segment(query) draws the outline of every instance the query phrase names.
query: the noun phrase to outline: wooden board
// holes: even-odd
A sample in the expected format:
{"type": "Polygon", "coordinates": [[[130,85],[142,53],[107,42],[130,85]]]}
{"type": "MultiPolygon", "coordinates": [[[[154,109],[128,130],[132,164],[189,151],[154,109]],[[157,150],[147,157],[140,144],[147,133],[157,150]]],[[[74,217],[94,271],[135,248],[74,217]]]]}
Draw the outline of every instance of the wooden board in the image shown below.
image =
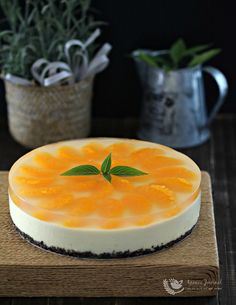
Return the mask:
{"type": "Polygon", "coordinates": [[[82,297],[121,296],[137,297],[144,296],[202,296],[215,295],[220,287],[219,278],[219,267],[217,247],[215,233],[215,227],[210,178],[206,172],[202,172],[202,202],[199,222],[189,237],[172,247],[159,253],[133,258],[108,260],[80,259],[62,256],[48,252],[33,246],[21,238],[14,229],[9,216],[7,193],[7,172],[0,172],[0,292],[0,296],[78,296],[82,297]],[[170,279],[178,280],[180,288],[176,290],[170,279]]]}

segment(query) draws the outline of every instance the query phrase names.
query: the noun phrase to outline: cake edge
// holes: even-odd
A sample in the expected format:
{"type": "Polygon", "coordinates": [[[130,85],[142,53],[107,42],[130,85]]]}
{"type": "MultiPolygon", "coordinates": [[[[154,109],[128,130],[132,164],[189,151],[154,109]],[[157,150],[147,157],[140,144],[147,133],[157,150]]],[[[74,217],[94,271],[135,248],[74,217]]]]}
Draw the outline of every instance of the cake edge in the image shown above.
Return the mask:
{"type": "Polygon", "coordinates": [[[181,241],[190,236],[197,224],[197,222],[187,231],[176,239],[162,245],[153,246],[150,248],[144,249],[140,249],[133,251],[125,250],[127,251],[120,251],[116,252],[114,251],[110,253],[108,252],[97,254],[90,251],[82,252],[72,250],[68,250],[63,248],[51,246],[47,246],[43,241],[37,241],[27,234],[22,231],[15,225],[13,221],[12,222],[15,229],[22,238],[27,241],[31,244],[39,248],[55,254],[72,257],[80,259],[110,259],[129,258],[141,256],[151,254],[162,251],[162,250],[167,249],[177,244],[181,241]]]}

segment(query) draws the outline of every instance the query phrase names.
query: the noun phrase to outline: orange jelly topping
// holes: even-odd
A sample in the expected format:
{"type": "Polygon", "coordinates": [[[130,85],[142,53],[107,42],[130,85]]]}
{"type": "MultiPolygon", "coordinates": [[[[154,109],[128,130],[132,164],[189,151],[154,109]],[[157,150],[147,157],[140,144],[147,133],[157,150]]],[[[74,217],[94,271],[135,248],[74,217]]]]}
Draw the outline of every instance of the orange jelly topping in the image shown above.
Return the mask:
{"type": "Polygon", "coordinates": [[[9,193],[12,200],[23,211],[42,221],[55,223],[69,228],[104,229],[104,230],[146,226],[175,216],[192,204],[199,194],[201,174],[196,164],[186,156],[167,147],[142,141],[114,139],[88,139],[62,142],[45,146],[34,150],[19,159],[12,167],[9,177],[9,193]],[[134,167],[149,174],[143,176],[125,177],[113,176],[110,184],[102,175],[84,176],[61,176],[62,173],[77,165],[89,164],[100,168],[103,160],[110,153],[112,153],[112,166],[123,165],[134,167]]]}

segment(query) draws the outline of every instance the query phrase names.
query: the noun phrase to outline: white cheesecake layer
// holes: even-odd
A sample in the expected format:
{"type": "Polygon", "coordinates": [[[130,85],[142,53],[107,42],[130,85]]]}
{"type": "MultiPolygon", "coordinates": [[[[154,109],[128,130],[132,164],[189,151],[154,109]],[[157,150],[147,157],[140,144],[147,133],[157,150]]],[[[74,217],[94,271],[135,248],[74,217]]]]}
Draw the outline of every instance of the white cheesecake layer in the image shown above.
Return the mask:
{"type": "Polygon", "coordinates": [[[177,215],[167,220],[140,227],[132,227],[117,229],[106,230],[98,229],[76,228],[70,228],[40,220],[31,216],[18,207],[9,196],[10,214],[13,222],[19,230],[31,237],[35,242],[42,242],[48,247],[57,247],[68,251],[85,252],[89,251],[97,255],[104,253],[124,252],[127,251],[133,252],[142,249],[150,249],[154,247],[162,246],[178,239],[191,229],[197,222],[200,210],[201,195],[199,195],[190,206],[177,215]]]}

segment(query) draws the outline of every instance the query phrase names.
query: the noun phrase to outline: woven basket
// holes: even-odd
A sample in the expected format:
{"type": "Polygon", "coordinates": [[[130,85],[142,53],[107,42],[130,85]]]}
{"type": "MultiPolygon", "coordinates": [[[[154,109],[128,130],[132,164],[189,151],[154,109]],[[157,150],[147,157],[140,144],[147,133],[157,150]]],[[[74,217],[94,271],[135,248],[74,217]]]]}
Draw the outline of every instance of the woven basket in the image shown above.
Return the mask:
{"type": "Polygon", "coordinates": [[[91,103],[93,82],[93,78],[89,78],[72,85],[45,87],[35,86],[29,86],[15,85],[5,80],[6,95],[8,107],[8,116],[10,132],[16,141],[27,147],[31,148],[58,141],[67,139],[80,138],[88,136],[90,130],[91,112],[91,103]]]}

